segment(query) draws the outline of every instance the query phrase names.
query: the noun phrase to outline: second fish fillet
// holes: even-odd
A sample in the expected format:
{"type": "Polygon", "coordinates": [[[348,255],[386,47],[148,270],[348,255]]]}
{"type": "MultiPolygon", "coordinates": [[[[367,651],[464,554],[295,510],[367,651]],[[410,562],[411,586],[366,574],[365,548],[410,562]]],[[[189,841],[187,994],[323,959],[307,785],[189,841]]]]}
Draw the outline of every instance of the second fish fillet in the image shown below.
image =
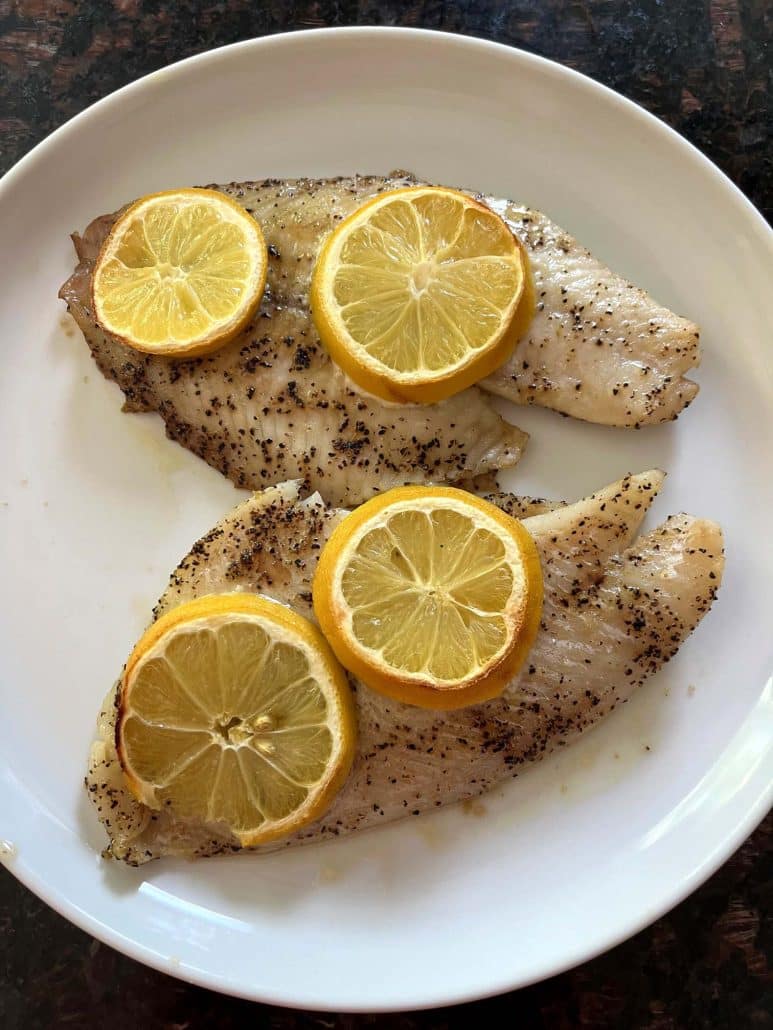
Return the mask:
{"type": "MultiPolygon", "coordinates": [[[[326,815],[274,847],[325,840],[478,795],[598,722],[668,660],[709,609],[720,583],[724,564],[722,534],[716,523],[676,514],[641,537],[638,530],[663,477],[654,471],[623,479],[574,504],[557,507],[501,495],[490,496],[504,510],[523,518],[538,547],[543,569],[545,595],[540,631],[521,671],[497,699],[447,713],[395,702],[353,681],[358,720],[358,748],[352,771],[326,815]]],[[[297,482],[265,490],[244,502],[201,539],[175,570],[154,614],[159,616],[181,603],[206,594],[245,590],[273,597],[312,619],[310,587],[321,546],[346,512],[326,505],[316,494],[302,500],[297,482]]],[[[166,855],[202,856],[239,849],[237,841],[214,826],[195,826],[176,819],[171,809],[153,811],[134,799],[126,785],[115,747],[115,689],[105,700],[89,762],[87,789],[111,840],[107,853],[135,865],[166,855]]]]}

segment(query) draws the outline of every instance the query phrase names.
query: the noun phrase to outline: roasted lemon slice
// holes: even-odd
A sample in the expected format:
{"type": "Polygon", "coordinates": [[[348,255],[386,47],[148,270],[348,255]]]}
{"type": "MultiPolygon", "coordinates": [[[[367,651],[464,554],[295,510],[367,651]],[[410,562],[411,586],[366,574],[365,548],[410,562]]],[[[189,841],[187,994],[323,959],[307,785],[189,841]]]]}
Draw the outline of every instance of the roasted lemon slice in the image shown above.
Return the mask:
{"type": "Polygon", "coordinates": [[[526,252],[502,219],[492,210],[463,193],[441,187],[414,187],[381,194],[361,207],[339,225],[323,246],[313,273],[311,296],[312,314],[321,339],[335,361],[360,387],[386,400],[431,403],[447,398],[486,376],[505,361],[534,314],[534,297],[526,252]]]}
{"type": "Polygon", "coordinates": [[[341,663],[372,688],[399,700],[430,708],[455,708],[498,696],[523,662],[538,629],[542,598],[541,562],[531,537],[523,525],[489,503],[458,489],[434,487],[406,487],[390,490],[362,505],[337,526],[322,552],[313,584],[314,609],[321,627],[341,663]]]}
{"type": "Polygon", "coordinates": [[[150,195],[134,203],[117,219],[99,254],[92,279],[94,313],[101,327],[137,350],[178,357],[201,355],[222,346],[244,327],[256,311],[264,290],[267,271],[267,249],[258,223],[234,201],[213,189],[181,189],[150,195]]]}
{"type": "Polygon", "coordinates": [[[208,595],[170,611],[147,630],[129,658],[121,684],[117,737],[118,752],[128,785],[137,798],[155,810],[168,805],[178,818],[225,829],[245,848],[290,834],[323,814],[345,779],[353,759],[356,733],[353,704],[346,677],[316,627],[280,604],[251,594],[208,595]]]}

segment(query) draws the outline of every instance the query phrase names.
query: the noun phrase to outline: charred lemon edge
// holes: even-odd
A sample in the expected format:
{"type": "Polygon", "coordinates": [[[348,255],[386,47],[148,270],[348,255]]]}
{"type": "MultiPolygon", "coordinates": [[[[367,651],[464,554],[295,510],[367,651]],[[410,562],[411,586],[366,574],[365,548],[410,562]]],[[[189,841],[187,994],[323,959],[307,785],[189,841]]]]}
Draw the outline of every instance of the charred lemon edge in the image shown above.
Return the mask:
{"type": "Polygon", "coordinates": [[[93,267],[89,294],[93,313],[98,327],[123,344],[139,352],[165,357],[183,359],[203,356],[215,352],[235,338],[246,326],[254,316],[264,296],[268,272],[268,250],[261,226],[247,211],[232,198],[218,190],[201,187],[185,187],[156,192],[142,196],[119,212],[101,247],[93,267]],[[98,297],[97,282],[100,265],[111,248],[122,222],[147,203],[165,197],[190,195],[210,197],[220,203],[224,203],[239,214],[242,220],[247,220],[254,229],[258,246],[262,254],[262,268],[254,295],[235,319],[232,324],[197,341],[175,345],[168,344],[155,346],[134,340],[113,330],[101,317],[98,297]]]}
{"type": "Polygon", "coordinates": [[[481,498],[455,488],[407,486],[395,488],[373,498],[354,510],[336,527],[322,550],[312,586],[314,612],[321,628],[341,664],[370,688],[395,700],[425,708],[451,710],[490,700],[500,695],[522,666],[533,644],[540,625],[543,596],[543,579],[540,557],[533,539],[523,524],[481,498]],[[441,688],[409,680],[370,663],[342,630],[344,618],[344,606],[339,598],[341,556],[350,539],[374,516],[392,506],[408,500],[429,499],[451,497],[491,518],[512,537],[522,557],[526,588],[523,608],[519,614],[520,624],[515,631],[512,644],[481,677],[463,686],[441,688]]]}
{"type": "Polygon", "coordinates": [[[380,193],[363,204],[348,216],[328,235],[321,248],[313,269],[310,292],[311,316],[321,341],[336,364],[361,388],[377,397],[394,403],[411,404],[437,403],[474,384],[492,373],[508,360],[521,336],[527,331],[536,311],[535,289],[528,255],[522,242],[499,215],[486,205],[463,191],[439,186],[413,186],[380,193]],[[499,219],[514,241],[521,268],[521,289],[514,300],[511,317],[483,351],[473,352],[463,364],[411,383],[409,378],[396,373],[388,374],[388,368],[376,359],[364,360],[361,347],[353,351],[337,329],[338,322],[331,312],[332,305],[325,286],[331,281],[331,270],[326,267],[331,262],[331,254],[351,228],[374,208],[399,197],[431,192],[449,194],[459,198],[467,205],[499,219]]]}
{"type": "Polygon", "coordinates": [[[301,806],[302,818],[297,817],[298,809],[283,819],[272,822],[269,827],[245,835],[228,830],[242,847],[248,848],[286,837],[321,817],[327,811],[349,775],[357,751],[357,717],[352,691],[345,674],[328,643],[313,623],[279,602],[246,591],[208,595],[183,603],[164,614],[147,629],[132,651],[119,681],[115,730],[115,747],[127,786],[136,799],[150,809],[139,779],[134,776],[127,762],[121,731],[127,714],[133,672],[144,656],[168,634],[181,627],[206,622],[208,618],[232,615],[256,616],[276,624],[286,632],[297,636],[304,645],[317,652],[329,676],[338,709],[338,751],[315,788],[313,802],[301,806]]]}

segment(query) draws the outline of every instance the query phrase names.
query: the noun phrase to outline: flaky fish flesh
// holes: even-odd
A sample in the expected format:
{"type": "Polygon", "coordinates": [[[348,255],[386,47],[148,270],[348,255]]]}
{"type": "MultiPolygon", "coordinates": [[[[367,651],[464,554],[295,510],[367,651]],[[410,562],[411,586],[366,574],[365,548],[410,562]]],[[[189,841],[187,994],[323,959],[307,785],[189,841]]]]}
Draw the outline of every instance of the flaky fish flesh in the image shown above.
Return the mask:
{"type": "MultiPolygon", "coordinates": [[[[309,283],[321,240],[347,215],[377,192],[416,183],[410,175],[396,173],[387,177],[364,176],[237,183],[217,187],[235,199],[260,222],[269,248],[268,288],[259,315],[242,335],[211,357],[184,361],[140,354],[103,333],[95,323],[90,296],[92,271],[98,251],[116,216],[101,216],[74,240],[80,264],[59,291],[79,325],[103,374],[123,389],[126,410],[159,412],[170,435],[240,485],[253,489],[300,477],[309,489],[322,491],[330,503],[350,504],[396,484],[429,480],[450,482],[517,463],[526,435],[500,418],[477,387],[434,406],[390,406],[362,393],[338,370],[320,344],[309,315],[309,283]]],[[[590,421],[619,426],[641,426],[675,418],[697,393],[697,385],[684,377],[700,358],[697,327],[655,303],[648,295],[614,274],[544,215],[500,199],[480,197],[503,217],[528,249],[537,293],[537,315],[506,365],[480,384],[483,389],[522,404],[538,404],[590,421]]]]}
{"type": "MultiPolygon", "coordinates": [[[[358,748],[352,772],[325,817],[282,842],[278,847],[328,839],[474,797],[598,722],[674,654],[711,605],[723,574],[723,537],[717,524],[685,515],[672,516],[654,530],[637,537],[640,524],[663,478],[654,471],[623,479],[574,504],[560,506],[498,494],[489,496],[506,511],[523,518],[537,545],[543,566],[545,597],[540,630],[522,671],[496,700],[450,712],[432,711],[394,702],[353,681],[358,717],[358,748]]],[[[311,617],[311,583],[320,548],[346,512],[326,505],[316,493],[302,499],[302,486],[297,481],[268,489],[247,499],[194,546],[176,569],[154,613],[156,617],[183,602],[209,593],[240,590],[262,592],[311,617]]],[[[239,849],[236,841],[221,827],[180,822],[170,810],[152,811],[134,799],[126,787],[115,749],[115,687],[105,700],[86,778],[87,789],[111,840],[106,853],[136,865],[164,855],[204,856],[239,849]]]]}

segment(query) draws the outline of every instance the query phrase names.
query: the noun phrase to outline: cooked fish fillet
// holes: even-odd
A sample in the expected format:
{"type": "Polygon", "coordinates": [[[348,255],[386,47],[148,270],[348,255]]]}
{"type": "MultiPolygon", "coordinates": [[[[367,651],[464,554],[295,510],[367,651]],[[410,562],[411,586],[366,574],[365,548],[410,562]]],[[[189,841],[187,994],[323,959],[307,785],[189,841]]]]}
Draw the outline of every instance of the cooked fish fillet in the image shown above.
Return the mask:
{"type": "MultiPolygon", "coordinates": [[[[375,193],[415,182],[411,176],[396,174],[388,177],[361,176],[324,180],[270,180],[217,187],[241,203],[262,225],[270,255],[267,295],[254,324],[215,356],[184,361],[139,354],[98,330],[91,309],[90,291],[93,263],[116,215],[100,216],[74,241],[80,264],[59,292],[84,333],[99,368],[125,392],[126,410],[158,411],[170,435],[240,485],[254,489],[300,476],[309,489],[321,489],[331,503],[355,503],[379,489],[411,481],[451,481],[517,463],[526,435],[500,419],[476,388],[436,405],[392,407],[362,393],[329,361],[309,318],[307,291],[321,239],[344,217],[375,193]]],[[[699,359],[698,330],[613,273],[543,215],[496,198],[481,197],[506,219],[528,249],[538,295],[538,314],[508,363],[481,383],[484,389],[521,403],[543,405],[586,420],[621,426],[638,426],[675,418],[697,393],[697,386],[683,376],[699,359]]]]}
{"type": "Polygon", "coordinates": [[[346,182],[300,182],[284,187],[284,199],[275,184],[227,188],[261,221],[270,251],[268,289],[258,314],[246,331],[210,357],[180,360],[138,353],[99,329],[93,316],[90,292],[93,265],[115,216],[100,217],[74,240],[80,264],[59,292],[82,330],[100,370],[124,390],[126,411],[158,411],[165,423],[167,434],[218,469],[238,486],[254,489],[301,477],[308,489],[321,490],[332,504],[353,504],[392,486],[414,482],[449,482],[514,465],[519,459],[528,436],[495,412],[490,396],[474,387],[434,406],[392,405],[360,392],[327,356],[310,321],[306,291],[321,232],[333,224],[336,207],[350,206],[385,186],[385,180],[358,180],[350,193],[346,182]]]}
{"type": "MultiPolygon", "coordinates": [[[[637,539],[638,528],[663,478],[658,471],[628,477],[575,504],[550,509],[546,502],[498,498],[507,510],[539,512],[524,519],[541,554],[545,583],[545,602],[540,630],[523,670],[499,699],[453,712],[434,712],[394,702],[355,682],[359,735],[357,756],[350,776],[325,817],[278,846],[322,840],[476,796],[596,723],[669,659],[710,607],[723,571],[722,533],[716,524],[684,515],[673,516],[659,527],[637,539]]],[[[268,489],[244,502],[196,544],[176,569],[154,615],[211,591],[258,590],[312,617],[310,586],[320,547],[346,512],[326,506],[316,494],[301,501],[298,482],[268,489]]],[[[179,823],[170,811],[153,812],[136,801],[127,790],[115,750],[115,687],[105,700],[85,782],[111,841],[106,853],[135,865],[163,855],[206,855],[239,849],[232,837],[216,828],[179,823]]]]}

